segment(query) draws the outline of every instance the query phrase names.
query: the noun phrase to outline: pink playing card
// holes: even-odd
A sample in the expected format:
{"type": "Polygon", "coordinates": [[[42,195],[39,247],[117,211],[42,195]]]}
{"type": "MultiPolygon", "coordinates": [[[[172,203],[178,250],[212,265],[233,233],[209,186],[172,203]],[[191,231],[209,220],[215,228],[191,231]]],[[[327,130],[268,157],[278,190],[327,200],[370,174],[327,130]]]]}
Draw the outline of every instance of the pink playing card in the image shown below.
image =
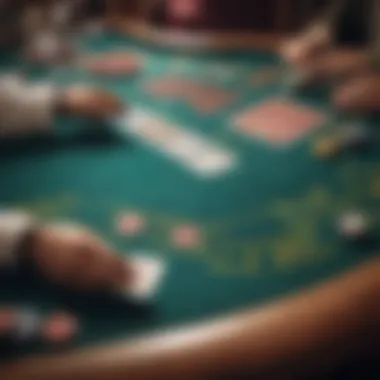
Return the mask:
{"type": "Polygon", "coordinates": [[[262,139],[272,144],[279,145],[289,144],[301,138],[312,130],[322,125],[325,119],[325,115],[321,112],[312,108],[287,100],[276,99],[266,102],[252,108],[246,110],[236,116],[233,122],[234,127],[240,132],[254,138],[262,139]]]}

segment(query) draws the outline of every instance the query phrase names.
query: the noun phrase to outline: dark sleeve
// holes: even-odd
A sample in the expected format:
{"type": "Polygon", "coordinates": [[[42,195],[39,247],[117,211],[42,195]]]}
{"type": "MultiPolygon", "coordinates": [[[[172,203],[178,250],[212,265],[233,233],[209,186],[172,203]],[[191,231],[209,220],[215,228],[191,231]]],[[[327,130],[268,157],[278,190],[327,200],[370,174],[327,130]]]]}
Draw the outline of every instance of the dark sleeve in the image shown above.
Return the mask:
{"type": "Polygon", "coordinates": [[[369,0],[346,0],[346,3],[337,19],[336,30],[336,38],[338,43],[345,44],[362,44],[368,42],[370,35],[370,25],[371,5],[369,0]]]}

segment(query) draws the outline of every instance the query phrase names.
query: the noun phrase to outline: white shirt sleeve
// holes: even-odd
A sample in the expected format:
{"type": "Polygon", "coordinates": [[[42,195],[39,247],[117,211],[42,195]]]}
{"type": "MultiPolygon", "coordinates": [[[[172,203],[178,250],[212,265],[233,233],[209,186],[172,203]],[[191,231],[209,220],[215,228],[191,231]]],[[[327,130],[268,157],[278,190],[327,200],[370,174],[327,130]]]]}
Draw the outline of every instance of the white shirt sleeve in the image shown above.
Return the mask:
{"type": "Polygon", "coordinates": [[[16,259],[16,251],[21,240],[27,231],[34,226],[35,222],[32,216],[26,213],[14,211],[8,212],[4,211],[0,211],[0,267],[15,265],[16,259]]]}
{"type": "Polygon", "coordinates": [[[20,77],[16,75],[7,75],[0,78],[0,135],[16,135],[45,130],[51,127],[54,117],[58,91],[55,86],[49,83],[43,83],[29,84],[20,77]]]}

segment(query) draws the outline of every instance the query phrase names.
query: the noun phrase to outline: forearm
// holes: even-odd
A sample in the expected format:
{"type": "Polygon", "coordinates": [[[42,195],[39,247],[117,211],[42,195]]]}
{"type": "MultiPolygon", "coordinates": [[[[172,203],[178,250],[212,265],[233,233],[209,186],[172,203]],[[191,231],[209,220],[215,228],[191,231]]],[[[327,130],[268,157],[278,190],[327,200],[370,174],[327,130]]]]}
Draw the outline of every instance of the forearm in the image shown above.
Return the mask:
{"type": "Polygon", "coordinates": [[[324,33],[332,38],[336,35],[336,31],[338,22],[343,13],[349,4],[350,0],[332,0],[329,5],[322,9],[317,15],[314,20],[310,23],[306,29],[306,34],[313,34],[324,33]]]}
{"type": "Polygon", "coordinates": [[[20,211],[0,211],[0,268],[8,268],[17,265],[21,256],[20,252],[31,247],[26,247],[26,244],[33,232],[38,229],[38,224],[31,214],[20,211]]]}

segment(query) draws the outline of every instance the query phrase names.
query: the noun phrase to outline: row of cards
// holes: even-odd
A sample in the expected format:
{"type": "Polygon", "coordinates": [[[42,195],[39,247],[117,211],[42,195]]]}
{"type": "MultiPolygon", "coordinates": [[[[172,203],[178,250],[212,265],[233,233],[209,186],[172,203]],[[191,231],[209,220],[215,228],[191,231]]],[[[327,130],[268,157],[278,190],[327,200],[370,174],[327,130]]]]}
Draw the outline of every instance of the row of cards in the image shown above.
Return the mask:
{"type": "Polygon", "coordinates": [[[224,174],[232,170],[237,165],[237,158],[233,153],[222,147],[216,145],[203,136],[187,129],[164,120],[161,116],[141,108],[137,108],[126,112],[116,123],[126,134],[136,136],[142,141],[160,151],[196,174],[202,177],[214,178],[224,174]]]}

